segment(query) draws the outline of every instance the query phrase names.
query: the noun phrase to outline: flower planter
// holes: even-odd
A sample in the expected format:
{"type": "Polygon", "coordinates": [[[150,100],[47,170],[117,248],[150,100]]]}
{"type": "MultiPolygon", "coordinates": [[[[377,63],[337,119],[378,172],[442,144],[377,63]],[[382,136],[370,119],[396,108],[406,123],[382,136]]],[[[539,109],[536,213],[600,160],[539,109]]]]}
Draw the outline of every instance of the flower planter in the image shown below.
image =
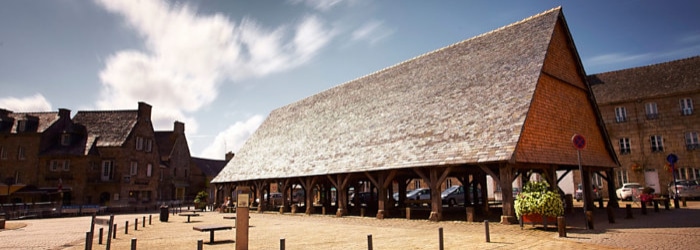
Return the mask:
{"type": "MultiPolygon", "coordinates": [[[[544,224],[543,216],[539,214],[524,214],[526,215],[522,215],[522,219],[523,223],[542,224],[544,224]]],[[[549,225],[553,225],[557,223],[557,218],[552,216],[548,216],[547,219],[547,224],[549,225]]]]}

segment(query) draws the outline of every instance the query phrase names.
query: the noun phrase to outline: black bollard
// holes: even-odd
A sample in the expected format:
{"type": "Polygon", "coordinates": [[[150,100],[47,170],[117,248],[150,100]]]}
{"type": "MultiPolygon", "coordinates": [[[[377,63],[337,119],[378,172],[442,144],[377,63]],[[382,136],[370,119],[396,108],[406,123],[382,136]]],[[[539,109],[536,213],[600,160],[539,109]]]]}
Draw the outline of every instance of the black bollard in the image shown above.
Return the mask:
{"type": "Polygon", "coordinates": [[[646,202],[641,202],[641,213],[642,215],[646,215],[647,213],[647,211],[646,202]]]}
{"type": "Polygon", "coordinates": [[[368,250],[372,250],[373,248],[372,239],[372,235],[370,234],[368,235],[367,236],[368,246],[368,250]]]}
{"type": "Polygon", "coordinates": [[[664,199],[664,204],[665,210],[670,210],[670,204],[669,199],[664,199]]]}
{"type": "Polygon", "coordinates": [[[566,226],[565,217],[561,216],[558,216],[557,219],[557,225],[558,229],[559,237],[566,237],[566,226]]]}
{"type": "Polygon", "coordinates": [[[102,226],[99,230],[98,240],[98,244],[101,245],[102,245],[103,237],[103,230],[102,226]]]}
{"type": "Polygon", "coordinates": [[[134,229],[134,231],[137,231],[138,229],[138,218],[135,218],[134,229]]]}
{"type": "Polygon", "coordinates": [[[146,217],[144,216],[143,215],[142,226],[144,229],[146,225],[146,223],[145,225],[146,221],[146,217]]]}
{"type": "Polygon", "coordinates": [[[490,237],[489,226],[489,222],[488,220],[484,220],[485,230],[485,234],[486,242],[490,242],[490,237]]]}
{"type": "Polygon", "coordinates": [[[203,239],[202,241],[201,239],[197,241],[197,250],[203,250],[203,239]]]}
{"type": "Polygon", "coordinates": [[[633,216],[631,204],[626,204],[626,215],[625,219],[633,219],[633,216]]]}
{"type": "Polygon", "coordinates": [[[442,250],[444,249],[443,232],[443,228],[441,226],[439,229],[439,249],[442,250]]]}
{"type": "Polygon", "coordinates": [[[152,215],[149,215],[149,225],[151,225],[152,217],[152,215]]]}
{"type": "Polygon", "coordinates": [[[280,240],[280,250],[285,250],[285,240],[286,239],[282,238],[280,240]]]}
{"type": "Polygon", "coordinates": [[[659,212],[659,205],[657,200],[654,200],[653,203],[654,210],[655,212],[659,212]]]}
{"type": "MultiPolygon", "coordinates": [[[[116,239],[116,224],[114,224],[114,229],[113,231],[111,226],[108,229],[108,235],[106,243],[106,250],[110,250],[111,244],[111,238],[108,236],[113,233],[115,236],[116,239]]],[[[114,222],[114,216],[112,213],[110,216],[109,223],[108,225],[112,225],[114,222]]]]}
{"type": "Polygon", "coordinates": [[[674,200],[674,206],[676,209],[680,209],[680,206],[678,197],[675,197],[674,200]]]}
{"type": "Polygon", "coordinates": [[[615,222],[614,211],[612,207],[613,206],[608,205],[607,208],[607,210],[608,220],[610,224],[614,224],[615,222]]]}
{"type": "MultiPolygon", "coordinates": [[[[117,224],[113,224],[112,237],[114,239],[116,239],[117,231],[117,224]]],[[[108,236],[108,240],[109,242],[109,238],[108,236]]]]}
{"type": "Polygon", "coordinates": [[[86,233],[85,244],[85,250],[91,250],[89,243],[91,240],[92,239],[91,234],[88,230],[86,233]]]}
{"type": "Polygon", "coordinates": [[[127,220],[125,223],[125,234],[128,234],[129,223],[127,220]]]}
{"type": "Polygon", "coordinates": [[[132,238],[131,241],[131,250],[136,250],[137,243],[137,239],[136,238],[132,238]]]}

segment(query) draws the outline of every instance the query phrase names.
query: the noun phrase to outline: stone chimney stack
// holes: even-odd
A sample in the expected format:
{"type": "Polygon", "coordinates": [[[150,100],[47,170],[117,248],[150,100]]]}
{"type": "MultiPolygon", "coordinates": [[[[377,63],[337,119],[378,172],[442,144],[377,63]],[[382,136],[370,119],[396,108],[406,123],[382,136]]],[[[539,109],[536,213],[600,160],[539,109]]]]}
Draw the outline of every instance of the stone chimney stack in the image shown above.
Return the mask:
{"type": "Polygon", "coordinates": [[[233,152],[229,151],[229,152],[225,154],[225,161],[228,162],[232,159],[234,158],[235,154],[233,152]]]}
{"type": "Polygon", "coordinates": [[[58,113],[59,117],[63,118],[67,118],[70,119],[70,116],[71,110],[63,108],[59,108],[58,113]]]}
{"type": "Polygon", "coordinates": [[[179,134],[184,134],[185,130],[185,124],[181,122],[177,121],[175,121],[174,124],[174,133],[179,134]]]}
{"type": "Polygon", "coordinates": [[[150,121],[151,119],[151,112],[152,106],[144,102],[138,102],[138,119],[141,120],[150,121]]]}

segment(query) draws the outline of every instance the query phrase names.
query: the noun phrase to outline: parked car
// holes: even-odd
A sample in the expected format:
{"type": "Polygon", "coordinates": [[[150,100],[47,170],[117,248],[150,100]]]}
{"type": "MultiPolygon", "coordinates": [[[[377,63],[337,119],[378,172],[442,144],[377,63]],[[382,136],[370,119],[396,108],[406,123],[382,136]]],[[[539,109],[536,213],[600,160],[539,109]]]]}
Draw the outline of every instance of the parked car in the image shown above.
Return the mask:
{"type": "MultiPolygon", "coordinates": [[[[463,186],[459,185],[455,185],[446,189],[441,193],[442,203],[444,204],[448,204],[452,206],[460,204],[464,204],[464,193],[465,191],[463,186]]],[[[481,198],[481,194],[480,190],[477,191],[478,199],[479,201],[481,198]]],[[[474,196],[470,195],[470,202],[474,204],[474,196]]],[[[470,186],[469,192],[472,194],[473,192],[473,187],[470,186]]]]}
{"type": "MultiPolygon", "coordinates": [[[[592,184],[592,190],[594,194],[594,200],[598,200],[602,199],[602,189],[597,186],[594,184],[592,184]]],[[[578,184],[578,187],[576,191],[575,192],[575,198],[578,202],[579,201],[583,199],[583,195],[582,184],[578,184]]]]}
{"type": "Polygon", "coordinates": [[[700,185],[697,180],[676,180],[674,187],[674,182],[670,182],[668,185],[669,198],[674,199],[677,197],[680,198],[696,198],[700,197],[700,185]]]}
{"type": "Polygon", "coordinates": [[[419,189],[415,189],[407,193],[406,198],[409,200],[423,200],[430,199],[430,189],[426,188],[417,188],[419,189]]]}
{"type": "MultiPolygon", "coordinates": [[[[281,193],[273,192],[274,193],[270,193],[270,205],[273,206],[281,205],[283,202],[282,195],[281,193]]],[[[267,200],[268,194],[264,194],[264,200],[267,200]]],[[[259,199],[256,199],[256,203],[260,203],[259,199]]]]}
{"type": "Polygon", "coordinates": [[[638,183],[623,183],[623,185],[619,188],[616,191],[617,198],[621,200],[631,200],[636,195],[638,195],[642,193],[643,187],[638,183]]]}
{"type": "Polygon", "coordinates": [[[355,205],[355,201],[356,202],[361,205],[368,206],[372,205],[377,203],[378,199],[376,193],[370,192],[362,192],[358,193],[354,193],[350,194],[350,197],[349,197],[351,205],[355,205]]]}

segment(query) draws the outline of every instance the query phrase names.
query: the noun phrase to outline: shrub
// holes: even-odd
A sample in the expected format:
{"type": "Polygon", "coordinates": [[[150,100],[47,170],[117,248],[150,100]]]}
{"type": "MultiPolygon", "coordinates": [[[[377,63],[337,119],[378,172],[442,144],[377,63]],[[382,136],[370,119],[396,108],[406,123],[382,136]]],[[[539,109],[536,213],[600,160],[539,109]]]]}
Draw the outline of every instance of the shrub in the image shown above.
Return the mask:
{"type": "Polygon", "coordinates": [[[514,204],[516,215],[519,219],[522,215],[529,214],[539,214],[543,216],[553,217],[563,215],[564,212],[563,203],[558,193],[553,191],[549,190],[549,183],[542,181],[544,182],[529,182],[523,187],[523,191],[517,197],[514,204]]]}

